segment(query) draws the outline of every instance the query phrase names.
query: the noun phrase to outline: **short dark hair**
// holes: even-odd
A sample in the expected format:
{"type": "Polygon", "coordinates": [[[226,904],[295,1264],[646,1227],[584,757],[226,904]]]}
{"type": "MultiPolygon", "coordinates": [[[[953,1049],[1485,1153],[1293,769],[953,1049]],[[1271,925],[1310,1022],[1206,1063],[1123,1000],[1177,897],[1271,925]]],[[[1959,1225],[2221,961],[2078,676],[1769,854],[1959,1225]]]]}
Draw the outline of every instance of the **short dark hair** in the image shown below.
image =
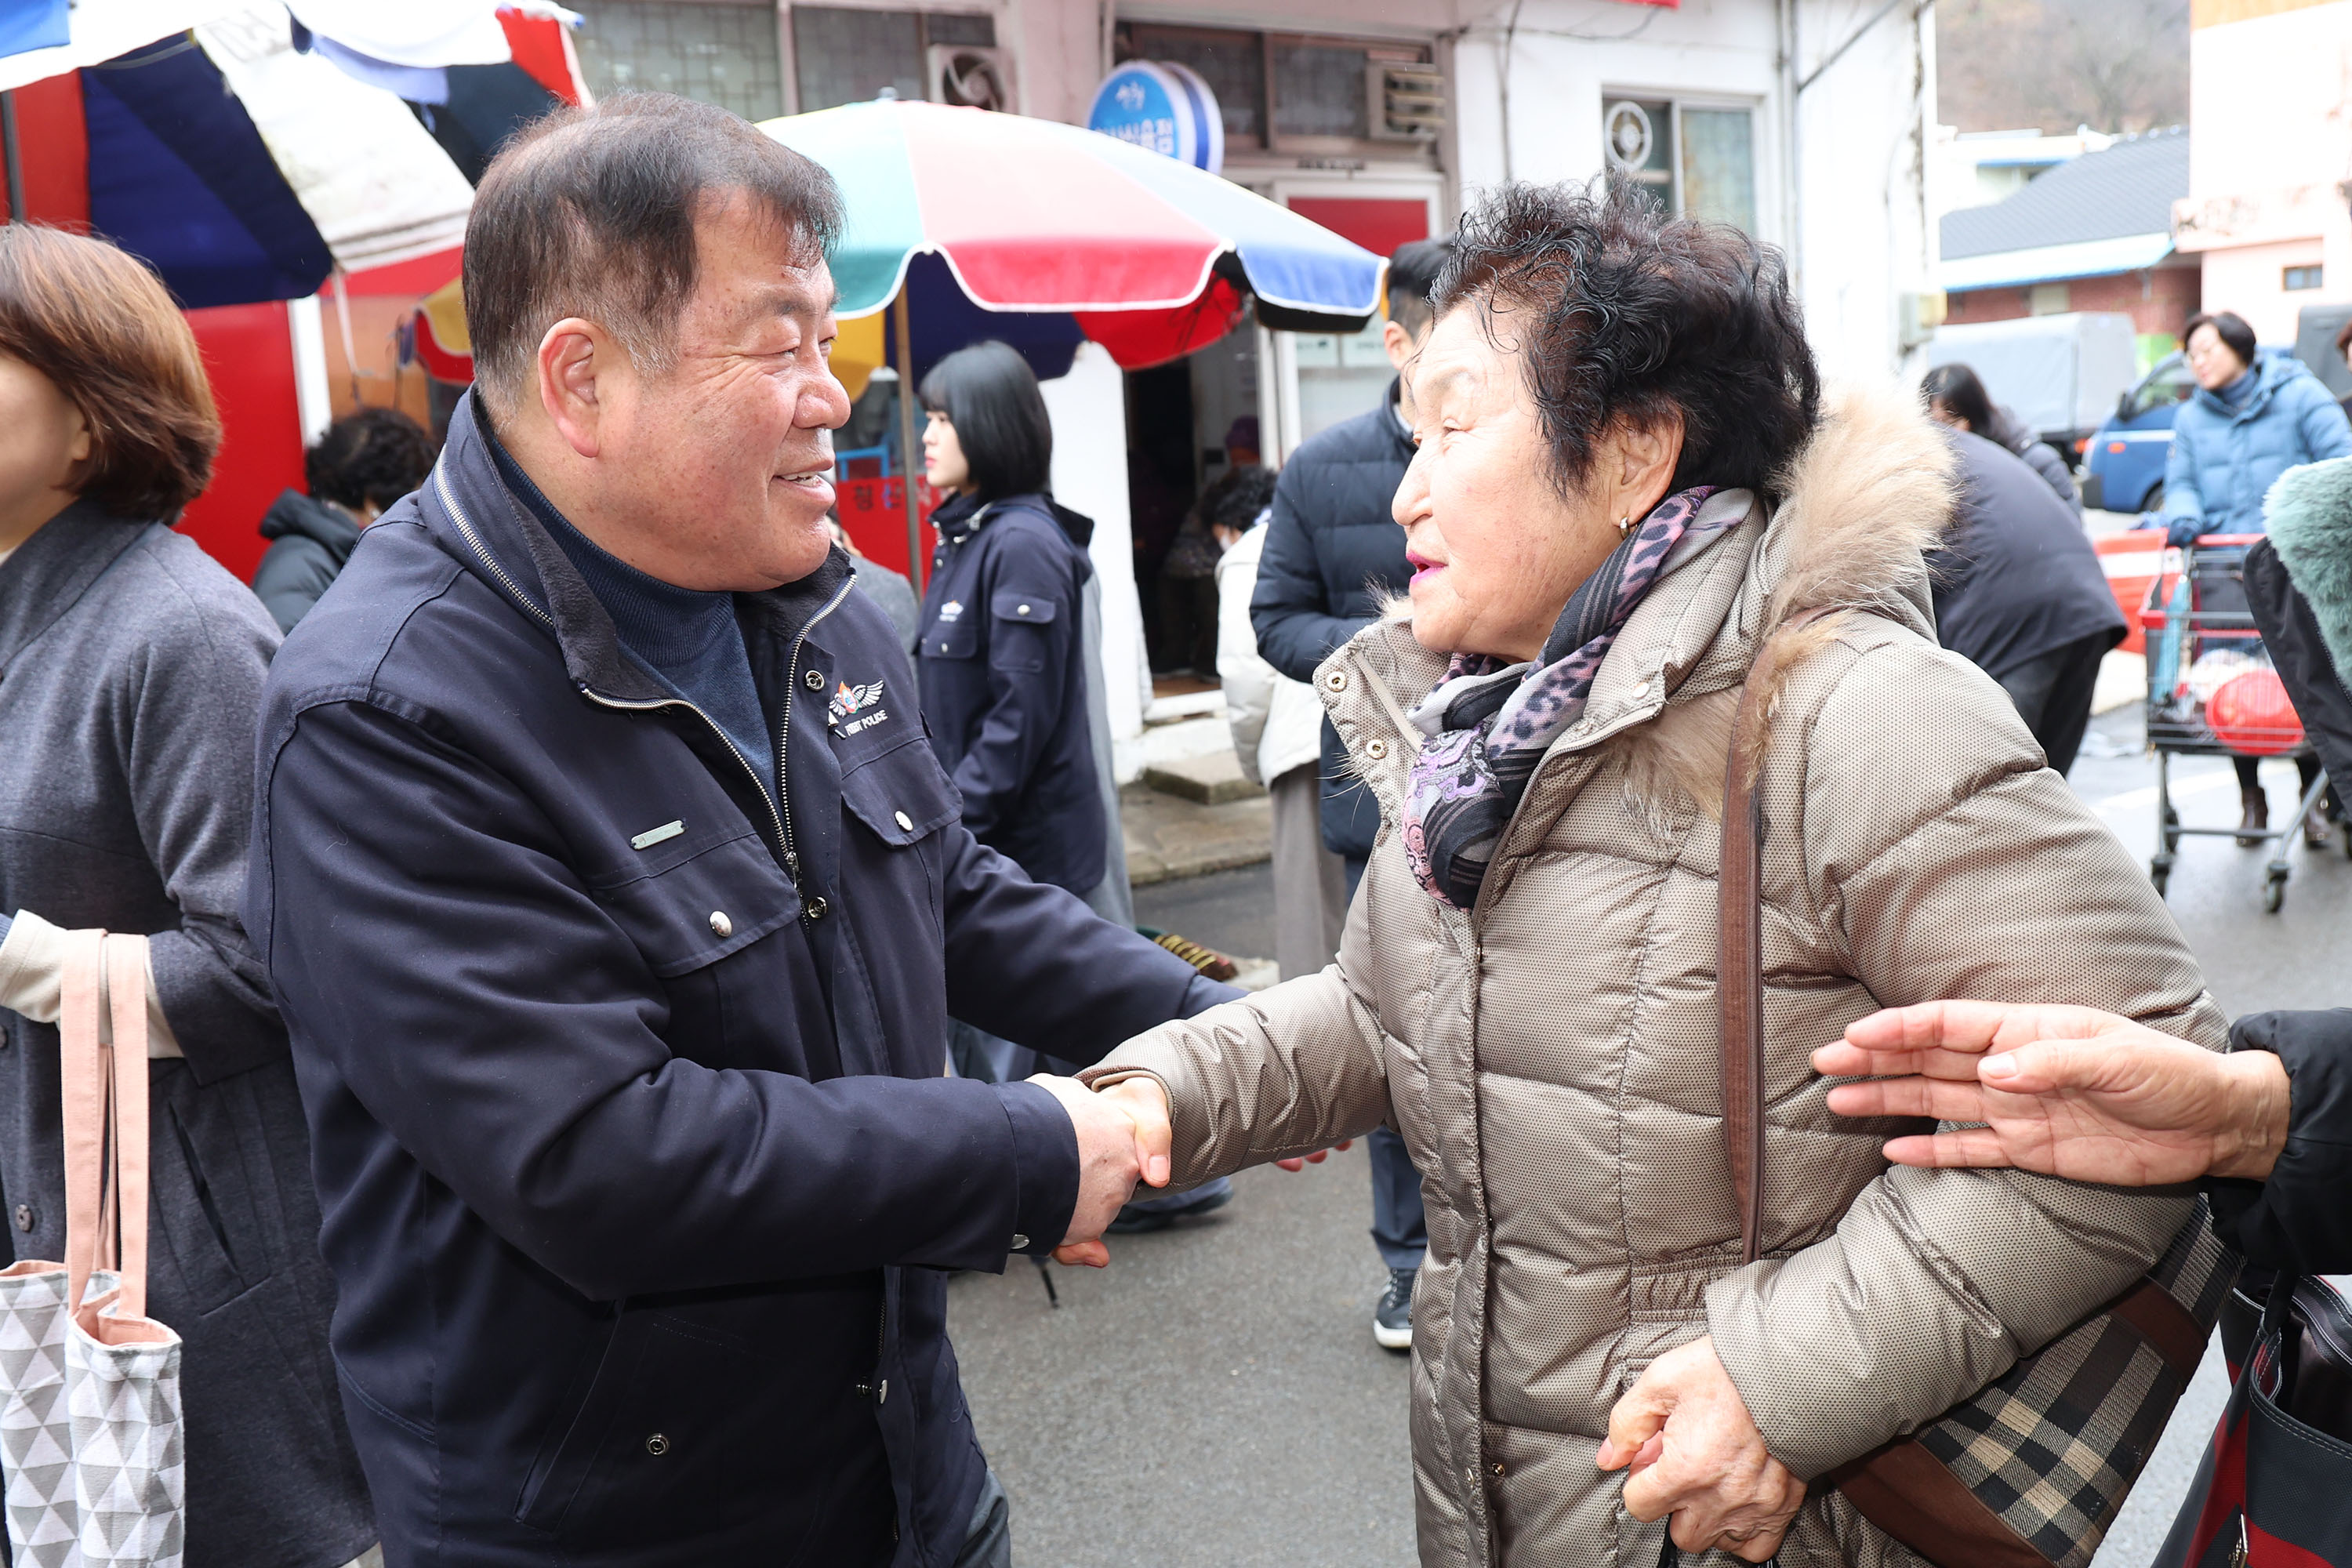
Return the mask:
{"type": "Polygon", "coordinates": [[[1240,465],[1211,483],[1202,492],[1195,509],[1202,521],[1211,526],[1222,526],[1238,532],[1246,531],[1271,503],[1276,487],[1276,475],[1261,465],[1240,465]]]}
{"type": "Polygon", "coordinates": [[[1432,319],[1431,294],[1454,251],[1451,237],[1411,241],[1398,247],[1391,258],[1386,281],[1388,314],[1410,334],[1418,338],[1432,319]]]}
{"type": "Polygon", "coordinates": [[[1681,418],[1683,442],[1673,489],[1706,484],[1771,492],[1775,476],[1808,438],[1819,418],[1820,379],[1780,253],[1732,226],[1665,215],[1629,184],[1591,186],[1570,183],[1547,187],[1515,183],[1494,190],[1462,221],[1454,256],[1432,298],[1440,317],[1462,305],[1482,310],[1491,334],[1504,313],[1524,316],[1518,348],[1551,455],[1552,479],[1564,495],[1580,489],[1590,476],[1595,447],[1615,423],[1681,418]]]}
{"type": "Polygon", "coordinates": [[[2251,367],[2256,357],[2258,348],[2255,331],[2245,320],[2235,312],[2224,310],[2211,313],[2201,312],[2189,318],[2184,326],[2181,336],[2184,351],[2191,335],[2200,326],[2211,326],[2220,339],[2244,363],[2251,367]]]}
{"type": "Polygon", "coordinates": [[[1969,365],[1955,363],[1931,368],[1923,381],[1921,390],[1923,402],[1930,406],[1938,402],[1965,423],[1970,433],[1988,437],[1995,421],[1990,395],[1982,382],[1969,365]]]}
{"type": "Polygon", "coordinates": [[[39,371],[76,407],[90,436],[90,453],[67,481],[78,495],[124,519],[171,521],[207,485],[223,431],[193,331],[162,283],[142,262],[106,241],[34,225],[13,223],[0,227],[0,353],[39,371]]]}
{"type": "Polygon", "coordinates": [[[1034,371],[1017,350],[992,339],[961,349],[941,360],[921,381],[919,394],[922,408],[943,414],[955,431],[981,500],[1048,490],[1053,439],[1050,419],[1034,371]]]}
{"type": "Polygon", "coordinates": [[[430,435],[410,416],[391,407],[370,406],[334,422],[305,455],[305,478],[310,495],[355,510],[372,504],[380,512],[421,486],[435,462],[436,449],[430,435]]]}
{"type": "Polygon", "coordinates": [[[739,191],[791,236],[801,265],[830,253],[844,223],[841,197],[828,172],[727,110],[666,93],[631,93],[602,100],[593,108],[561,106],[516,134],[486,170],[475,195],[464,242],[464,291],[477,381],[499,414],[526,382],[529,365],[548,327],[571,315],[594,321],[614,334],[634,359],[658,371],[669,363],[680,314],[698,279],[696,223],[709,204],[739,191]]]}

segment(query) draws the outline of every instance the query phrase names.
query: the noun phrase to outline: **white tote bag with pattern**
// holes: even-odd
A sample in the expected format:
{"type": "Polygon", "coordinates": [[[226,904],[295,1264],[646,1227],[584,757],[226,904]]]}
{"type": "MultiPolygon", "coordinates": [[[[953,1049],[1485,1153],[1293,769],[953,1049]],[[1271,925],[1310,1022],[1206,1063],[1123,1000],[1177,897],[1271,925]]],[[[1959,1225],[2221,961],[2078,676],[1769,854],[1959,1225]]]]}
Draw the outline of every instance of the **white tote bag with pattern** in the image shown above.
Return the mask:
{"type": "Polygon", "coordinates": [[[61,996],[61,1080],[68,1222],[66,1263],[20,1262],[0,1272],[0,1456],[9,1540],[17,1568],[181,1568],[184,1536],[184,1468],[179,1379],[182,1340],[174,1331],[146,1318],[148,1105],[146,938],[72,931],[61,996]]]}

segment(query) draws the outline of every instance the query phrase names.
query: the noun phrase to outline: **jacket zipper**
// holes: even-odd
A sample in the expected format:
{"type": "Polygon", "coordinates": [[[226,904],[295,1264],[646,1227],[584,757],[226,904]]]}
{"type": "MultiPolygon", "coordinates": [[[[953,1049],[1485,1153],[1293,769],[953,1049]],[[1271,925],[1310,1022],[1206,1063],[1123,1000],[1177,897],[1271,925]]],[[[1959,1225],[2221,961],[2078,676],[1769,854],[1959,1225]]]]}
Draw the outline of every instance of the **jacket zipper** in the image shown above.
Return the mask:
{"type": "Polygon", "coordinates": [[[439,498],[470,546],[485,566],[514,599],[544,625],[553,627],[551,617],[530,600],[488,551],[448,486],[444,470],[436,464],[434,470],[435,486],[439,498]]]}
{"type": "MultiPolygon", "coordinates": [[[[786,766],[793,705],[800,685],[800,660],[803,648],[811,631],[844,600],[854,586],[854,578],[845,581],[831,599],[803,626],[793,643],[777,740],[778,793],[782,796],[780,824],[787,872],[797,894],[802,890],[802,881],[792,824],[786,766]]],[[[828,906],[822,895],[803,899],[803,918],[811,921],[824,918],[828,906]]]]}

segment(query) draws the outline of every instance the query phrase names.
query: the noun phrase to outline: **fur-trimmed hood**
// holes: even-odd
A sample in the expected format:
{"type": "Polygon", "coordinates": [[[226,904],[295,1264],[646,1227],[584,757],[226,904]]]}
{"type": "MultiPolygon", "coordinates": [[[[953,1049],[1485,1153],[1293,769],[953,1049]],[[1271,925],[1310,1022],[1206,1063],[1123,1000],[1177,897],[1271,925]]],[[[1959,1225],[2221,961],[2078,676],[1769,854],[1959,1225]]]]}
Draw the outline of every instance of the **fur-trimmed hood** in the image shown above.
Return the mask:
{"type": "Polygon", "coordinates": [[[1910,399],[1892,388],[1850,386],[1833,390],[1815,435],[1785,471],[1777,488],[1783,498],[1757,564],[1772,575],[1770,625],[1777,626],[1802,613],[1864,608],[1902,620],[1921,616],[1932,636],[1932,606],[1925,559],[1952,520],[1958,463],[1949,445],[1910,399]]]}
{"type": "Polygon", "coordinates": [[[2340,680],[2352,689],[2352,458],[2337,458],[2288,469],[2273,486],[2264,502],[2269,533],[2293,583],[2312,606],[2340,680]]]}

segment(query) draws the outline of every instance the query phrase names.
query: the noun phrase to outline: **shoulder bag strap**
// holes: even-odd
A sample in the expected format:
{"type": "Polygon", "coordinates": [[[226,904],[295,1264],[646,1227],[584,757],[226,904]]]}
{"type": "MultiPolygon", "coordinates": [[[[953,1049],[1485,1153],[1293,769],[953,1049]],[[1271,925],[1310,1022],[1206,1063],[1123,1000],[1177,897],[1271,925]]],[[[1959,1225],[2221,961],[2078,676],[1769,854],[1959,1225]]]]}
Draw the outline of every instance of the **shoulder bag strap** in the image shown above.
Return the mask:
{"type": "MultiPolygon", "coordinates": [[[[1764,1184],[1764,1048],[1761,963],[1760,851],[1764,827],[1754,789],[1762,759],[1758,752],[1759,689],[1753,678],[1741,690],[1727,758],[1719,859],[1719,941],[1718,982],[1720,1070],[1723,1127],[1741,1227],[1743,1265],[1760,1257],[1764,1184]]],[[[1756,668],[1763,668],[1765,649],[1759,647],[1756,668]]]]}

